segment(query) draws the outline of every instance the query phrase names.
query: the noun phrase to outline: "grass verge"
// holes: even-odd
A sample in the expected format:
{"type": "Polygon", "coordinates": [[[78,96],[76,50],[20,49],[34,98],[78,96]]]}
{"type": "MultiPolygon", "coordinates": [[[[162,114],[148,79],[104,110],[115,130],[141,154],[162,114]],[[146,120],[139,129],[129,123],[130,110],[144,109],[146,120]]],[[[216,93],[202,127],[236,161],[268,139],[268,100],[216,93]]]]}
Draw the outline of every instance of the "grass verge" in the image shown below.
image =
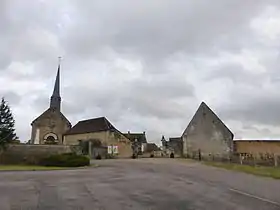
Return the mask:
{"type": "Polygon", "coordinates": [[[203,162],[207,165],[222,168],[230,170],[238,171],[243,172],[250,174],[261,176],[270,177],[276,179],[280,179],[280,168],[278,167],[271,167],[253,166],[234,164],[227,163],[209,162],[203,162]]]}
{"type": "Polygon", "coordinates": [[[64,168],[62,167],[48,167],[44,166],[28,165],[0,165],[0,171],[23,171],[30,170],[30,171],[34,170],[38,171],[36,170],[54,170],[65,169],[65,166],[64,168]]]}
{"type": "Polygon", "coordinates": [[[27,165],[0,165],[0,171],[36,171],[53,170],[57,170],[74,169],[78,169],[92,167],[98,167],[98,165],[96,164],[91,164],[93,165],[82,167],[61,167],[49,166],[45,166],[27,165]]]}

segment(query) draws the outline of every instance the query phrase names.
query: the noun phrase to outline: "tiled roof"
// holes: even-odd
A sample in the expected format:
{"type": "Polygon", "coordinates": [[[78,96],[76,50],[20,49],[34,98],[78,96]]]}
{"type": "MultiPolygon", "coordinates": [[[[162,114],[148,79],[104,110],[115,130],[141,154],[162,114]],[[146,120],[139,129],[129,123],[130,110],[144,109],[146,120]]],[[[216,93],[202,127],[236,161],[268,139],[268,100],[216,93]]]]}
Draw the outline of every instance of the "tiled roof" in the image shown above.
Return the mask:
{"type": "Polygon", "coordinates": [[[180,137],[173,137],[169,138],[169,141],[173,142],[174,141],[182,141],[182,138],[180,137]]]}
{"type": "Polygon", "coordinates": [[[80,121],[74,126],[63,135],[77,134],[88,133],[103,131],[114,130],[118,130],[104,117],[98,117],[100,118],[96,118],[80,121]]]}

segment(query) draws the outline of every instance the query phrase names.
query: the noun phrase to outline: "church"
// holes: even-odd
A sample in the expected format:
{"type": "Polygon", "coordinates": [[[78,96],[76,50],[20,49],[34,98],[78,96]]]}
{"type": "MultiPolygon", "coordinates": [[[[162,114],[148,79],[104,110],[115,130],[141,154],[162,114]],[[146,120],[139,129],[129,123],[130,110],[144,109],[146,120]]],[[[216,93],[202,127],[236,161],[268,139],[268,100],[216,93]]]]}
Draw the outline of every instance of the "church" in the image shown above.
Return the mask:
{"type": "Polygon", "coordinates": [[[101,117],[90,119],[82,120],[72,127],[70,122],[61,111],[60,81],[60,65],[59,63],[53,91],[50,101],[49,108],[47,109],[38,117],[31,123],[32,128],[30,144],[73,145],[78,145],[82,142],[100,142],[99,147],[103,149],[106,154],[108,148],[114,147],[116,151],[114,155],[121,157],[130,157],[133,152],[131,146],[131,141],[123,134],[112,125],[106,117],[101,117]]]}
{"type": "Polygon", "coordinates": [[[51,95],[49,108],[45,111],[31,123],[32,128],[31,137],[31,144],[63,144],[63,134],[71,128],[71,124],[67,118],[62,114],[61,109],[60,83],[60,65],[59,63],[56,77],[52,97],[51,95]]]}

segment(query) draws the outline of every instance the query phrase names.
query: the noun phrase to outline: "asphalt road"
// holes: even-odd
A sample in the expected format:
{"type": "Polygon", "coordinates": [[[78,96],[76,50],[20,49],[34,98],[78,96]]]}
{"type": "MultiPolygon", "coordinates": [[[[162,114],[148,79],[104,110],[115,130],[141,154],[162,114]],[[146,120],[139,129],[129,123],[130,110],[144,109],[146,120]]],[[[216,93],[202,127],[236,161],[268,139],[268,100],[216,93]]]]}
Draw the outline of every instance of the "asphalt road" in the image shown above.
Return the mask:
{"type": "Polygon", "coordinates": [[[100,209],[119,210],[128,210],[136,209],[147,210],[151,209],[166,210],[184,209],[219,210],[229,210],[233,209],[244,210],[267,210],[280,209],[280,181],[214,168],[195,163],[188,162],[184,160],[166,159],[142,159],[134,160],[114,160],[98,161],[100,167],[87,169],[56,171],[10,172],[0,172],[0,210],[12,209],[15,210],[19,209],[62,210],[96,210],[100,209]]]}

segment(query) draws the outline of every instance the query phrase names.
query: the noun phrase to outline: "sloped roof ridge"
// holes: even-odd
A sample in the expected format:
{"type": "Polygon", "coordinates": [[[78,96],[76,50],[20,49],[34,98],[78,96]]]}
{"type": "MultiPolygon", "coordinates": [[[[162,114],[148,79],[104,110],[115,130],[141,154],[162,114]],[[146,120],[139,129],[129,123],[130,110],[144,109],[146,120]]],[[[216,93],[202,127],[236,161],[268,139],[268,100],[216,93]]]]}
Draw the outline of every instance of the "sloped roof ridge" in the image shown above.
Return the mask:
{"type": "Polygon", "coordinates": [[[232,135],[233,137],[233,133],[232,132],[224,123],[211,108],[203,101],[202,101],[199,106],[195,113],[191,119],[187,127],[183,132],[181,136],[182,136],[189,127],[191,123],[199,111],[204,107],[214,115],[219,121],[232,135]]]}

